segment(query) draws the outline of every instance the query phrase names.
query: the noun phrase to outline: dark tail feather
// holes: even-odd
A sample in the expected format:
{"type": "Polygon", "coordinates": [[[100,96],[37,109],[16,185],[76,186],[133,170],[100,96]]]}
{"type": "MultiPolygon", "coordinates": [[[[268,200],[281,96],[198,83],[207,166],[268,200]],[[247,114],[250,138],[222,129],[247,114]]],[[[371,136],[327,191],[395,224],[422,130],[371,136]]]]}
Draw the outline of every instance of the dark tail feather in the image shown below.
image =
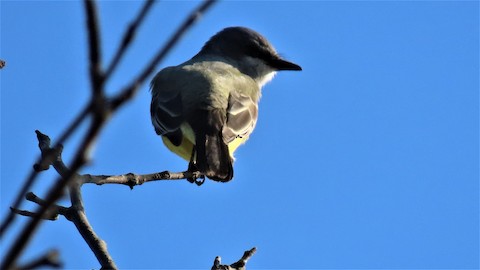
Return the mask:
{"type": "Polygon", "coordinates": [[[221,134],[209,135],[201,134],[197,134],[196,138],[197,162],[197,166],[200,172],[205,174],[209,178],[216,181],[227,182],[233,178],[233,171],[232,160],[229,153],[228,146],[223,141],[221,134]]]}
{"type": "Polygon", "coordinates": [[[216,181],[227,182],[233,178],[233,173],[232,160],[229,153],[228,147],[223,140],[222,132],[222,128],[226,121],[226,111],[219,109],[208,110],[200,109],[192,113],[188,121],[195,133],[195,145],[196,155],[195,159],[198,170],[207,177],[216,181]]]}
{"type": "Polygon", "coordinates": [[[214,180],[225,182],[230,181],[233,177],[233,171],[232,160],[230,156],[228,146],[224,142],[221,133],[216,135],[209,136],[207,134],[205,143],[206,151],[206,157],[209,168],[206,175],[210,178],[214,180]]]}

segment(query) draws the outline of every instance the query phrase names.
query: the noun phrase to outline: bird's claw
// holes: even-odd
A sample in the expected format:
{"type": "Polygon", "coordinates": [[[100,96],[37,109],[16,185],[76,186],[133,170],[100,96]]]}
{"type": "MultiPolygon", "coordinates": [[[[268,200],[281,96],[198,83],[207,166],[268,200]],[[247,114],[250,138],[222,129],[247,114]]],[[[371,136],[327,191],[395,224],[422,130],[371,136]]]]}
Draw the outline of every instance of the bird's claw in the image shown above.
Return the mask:
{"type": "Polygon", "coordinates": [[[201,186],[205,181],[205,177],[206,176],[202,175],[200,177],[193,179],[195,184],[198,186],[201,186]]]}
{"type": "MultiPolygon", "coordinates": [[[[195,183],[197,186],[201,186],[205,181],[205,175],[199,173],[198,169],[195,163],[194,163],[192,159],[189,163],[188,168],[188,172],[192,172],[192,176],[186,179],[191,183],[195,183]]],[[[192,156],[194,155],[192,152],[192,156]]]]}
{"type": "Polygon", "coordinates": [[[188,171],[192,173],[191,177],[186,178],[186,180],[193,184],[194,182],[197,186],[201,186],[205,181],[205,175],[199,173],[196,169],[196,167],[193,171],[190,165],[188,171]]]}

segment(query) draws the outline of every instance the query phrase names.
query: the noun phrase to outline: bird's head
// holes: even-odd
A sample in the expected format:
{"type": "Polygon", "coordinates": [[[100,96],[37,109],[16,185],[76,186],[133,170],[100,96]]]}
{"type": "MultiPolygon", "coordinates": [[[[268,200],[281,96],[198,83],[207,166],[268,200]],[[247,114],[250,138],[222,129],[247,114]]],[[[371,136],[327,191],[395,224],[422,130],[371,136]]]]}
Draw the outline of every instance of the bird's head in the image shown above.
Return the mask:
{"type": "Polygon", "coordinates": [[[232,60],[240,71],[250,76],[258,82],[260,86],[267,82],[272,78],[276,71],[289,70],[303,70],[300,66],[294,63],[285,60],[280,57],[272,45],[263,36],[251,29],[243,27],[228,27],[215,34],[203,47],[198,55],[213,55],[227,58],[232,60]]]}

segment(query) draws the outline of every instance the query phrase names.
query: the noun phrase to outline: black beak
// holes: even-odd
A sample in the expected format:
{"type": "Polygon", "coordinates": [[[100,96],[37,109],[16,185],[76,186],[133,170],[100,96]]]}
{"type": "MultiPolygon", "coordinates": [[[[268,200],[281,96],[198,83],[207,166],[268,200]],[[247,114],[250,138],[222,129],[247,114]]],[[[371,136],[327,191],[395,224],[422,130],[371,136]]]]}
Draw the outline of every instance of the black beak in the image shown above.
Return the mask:
{"type": "Polygon", "coordinates": [[[288,70],[301,71],[302,69],[300,66],[291,62],[284,60],[280,58],[275,58],[271,60],[270,66],[280,71],[283,70],[288,70]]]}

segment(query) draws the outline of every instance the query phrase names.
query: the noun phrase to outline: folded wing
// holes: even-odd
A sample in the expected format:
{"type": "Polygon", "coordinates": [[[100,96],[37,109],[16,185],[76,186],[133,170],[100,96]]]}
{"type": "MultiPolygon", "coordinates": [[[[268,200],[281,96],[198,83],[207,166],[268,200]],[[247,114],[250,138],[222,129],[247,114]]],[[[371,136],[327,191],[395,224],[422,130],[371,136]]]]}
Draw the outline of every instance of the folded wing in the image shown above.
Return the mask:
{"type": "Polygon", "coordinates": [[[258,108],[257,103],[253,101],[251,97],[237,92],[233,91],[230,93],[227,111],[227,119],[226,123],[223,128],[222,133],[223,138],[226,144],[231,143],[234,139],[239,138],[248,137],[253,130],[256,124],[258,116],[258,108]]]}
{"type": "Polygon", "coordinates": [[[152,81],[151,88],[157,91],[152,91],[151,114],[151,120],[157,134],[160,135],[165,136],[171,141],[173,145],[178,146],[181,144],[183,136],[180,127],[184,120],[182,100],[181,92],[179,91],[177,87],[172,87],[165,79],[165,74],[162,74],[163,71],[158,73],[152,81]]]}

